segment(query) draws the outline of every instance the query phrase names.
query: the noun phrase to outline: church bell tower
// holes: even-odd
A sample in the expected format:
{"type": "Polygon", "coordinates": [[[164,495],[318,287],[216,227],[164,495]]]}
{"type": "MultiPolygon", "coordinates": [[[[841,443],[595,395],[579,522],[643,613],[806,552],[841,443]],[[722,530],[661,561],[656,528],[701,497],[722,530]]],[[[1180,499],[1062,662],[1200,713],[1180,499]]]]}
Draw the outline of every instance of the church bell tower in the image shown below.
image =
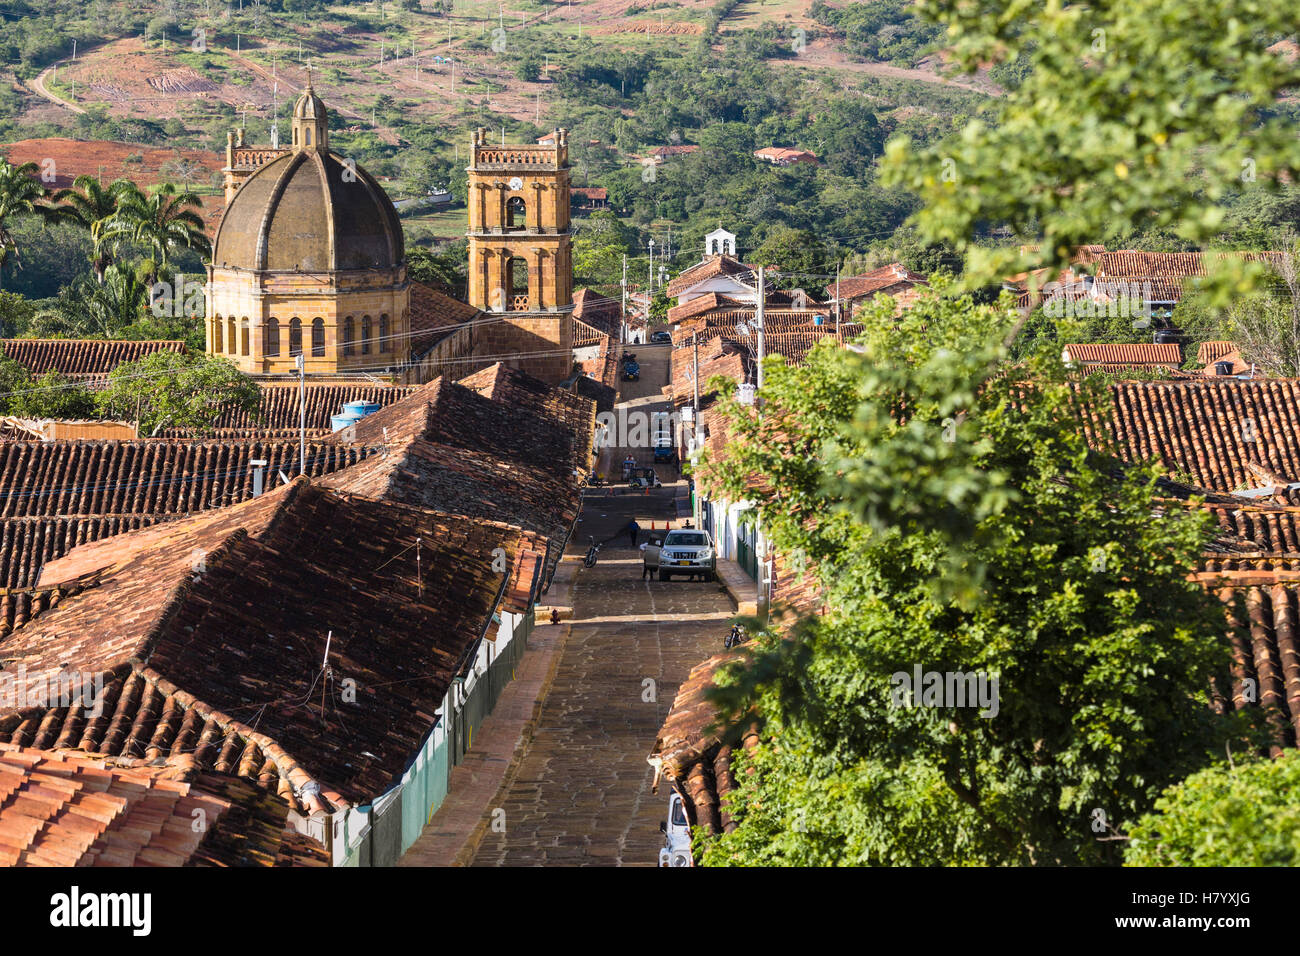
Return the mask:
{"type": "Polygon", "coordinates": [[[489,145],[484,128],[480,128],[473,133],[468,180],[469,192],[468,255],[468,303],[502,319],[484,326],[475,353],[496,357],[550,383],[567,378],[573,365],[572,266],[570,223],[570,177],[566,130],[557,130],[537,145],[489,145]]]}

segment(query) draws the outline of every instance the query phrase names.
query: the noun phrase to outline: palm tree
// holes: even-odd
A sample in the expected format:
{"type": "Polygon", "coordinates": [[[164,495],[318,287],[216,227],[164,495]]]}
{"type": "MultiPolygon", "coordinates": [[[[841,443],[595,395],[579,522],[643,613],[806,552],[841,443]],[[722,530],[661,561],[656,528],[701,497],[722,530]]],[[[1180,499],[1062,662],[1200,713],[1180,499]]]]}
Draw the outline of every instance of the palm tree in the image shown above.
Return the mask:
{"type": "Polygon", "coordinates": [[[85,174],[76,177],[72,188],[57,191],[52,198],[59,203],[62,218],[86,228],[90,233],[94,245],[92,264],[98,282],[102,285],[108,268],[115,260],[120,241],[106,235],[107,227],[120,209],[122,197],[139,192],[130,180],[119,179],[104,187],[97,177],[85,174]]]}
{"type": "Polygon", "coordinates": [[[12,253],[16,268],[22,269],[21,256],[16,238],[9,229],[13,220],[20,217],[34,215],[47,219],[57,218],[57,214],[52,208],[38,202],[49,194],[36,178],[38,167],[37,163],[30,162],[15,166],[7,162],[0,162],[0,271],[12,253]]]}
{"type": "Polygon", "coordinates": [[[211,249],[203,219],[191,207],[201,208],[201,201],[197,194],[188,191],[178,192],[174,184],[169,183],[159,186],[151,195],[145,195],[134,185],[119,198],[119,210],[103,230],[105,237],[126,239],[145,248],[153,258],[148,277],[151,285],[168,266],[173,254],[185,248],[194,249],[202,255],[210,255],[211,249]]]}

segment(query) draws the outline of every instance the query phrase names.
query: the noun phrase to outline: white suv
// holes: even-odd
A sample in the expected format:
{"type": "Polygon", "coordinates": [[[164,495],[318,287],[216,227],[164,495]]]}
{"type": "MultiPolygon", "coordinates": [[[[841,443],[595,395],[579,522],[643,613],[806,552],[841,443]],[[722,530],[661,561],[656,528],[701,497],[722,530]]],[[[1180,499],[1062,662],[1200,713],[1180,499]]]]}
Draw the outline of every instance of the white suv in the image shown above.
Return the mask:
{"type": "Polygon", "coordinates": [[[644,563],[653,570],[657,570],[659,580],[666,581],[674,574],[702,575],[705,580],[712,581],[716,576],[716,555],[711,537],[707,531],[696,529],[675,529],[668,532],[661,545],[658,541],[652,541],[644,550],[644,563]]]}
{"type": "Polygon", "coordinates": [[[661,822],[660,828],[665,836],[664,847],[659,851],[658,866],[688,867],[694,865],[691,850],[690,827],[681,795],[674,790],[670,796],[668,818],[666,822],[661,822]]]}

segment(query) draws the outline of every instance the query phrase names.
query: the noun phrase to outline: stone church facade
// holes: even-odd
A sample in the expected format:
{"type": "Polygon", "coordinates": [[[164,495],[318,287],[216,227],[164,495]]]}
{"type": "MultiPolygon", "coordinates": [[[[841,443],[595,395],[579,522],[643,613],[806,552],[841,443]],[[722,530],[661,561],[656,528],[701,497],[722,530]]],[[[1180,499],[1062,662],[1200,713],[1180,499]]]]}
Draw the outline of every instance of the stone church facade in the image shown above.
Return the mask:
{"type": "Polygon", "coordinates": [[[369,376],[396,382],[420,381],[433,365],[426,359],[431,348],[457,353],[465,374],[498,360],[554,384],[568,377],[573,367],[572,260],[569,221],[569,171],[565,131],[558,131],[551,146],[488,146],[482,129],[474,132],[469,179],[469,308],[408,280],[402,224],[383,187],[361,167],[329,150],[329,112],[309,84],[294,106],[289,147],[246,146],[242,130],[228,137],[225,176],[227,207],[216,232],[208,273],[207,352],[228,358],[246,373],[262,376],[295,375],[299,354],[308,375],[369,376]],[[413,321],[412,294],[422,299],[413,321]]]}

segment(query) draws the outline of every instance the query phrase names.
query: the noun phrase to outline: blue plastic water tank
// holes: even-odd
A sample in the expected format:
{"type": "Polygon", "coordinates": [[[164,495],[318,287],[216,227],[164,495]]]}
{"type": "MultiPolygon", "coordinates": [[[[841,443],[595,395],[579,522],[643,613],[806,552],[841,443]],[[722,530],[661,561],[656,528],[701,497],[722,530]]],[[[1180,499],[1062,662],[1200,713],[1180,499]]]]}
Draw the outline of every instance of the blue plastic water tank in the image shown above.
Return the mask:
{"type": "Polygon", "coordinates": [[[332,431],[337,432],[362,419],[364,416],[348,411],[343,413],[331,416],[331,423],[332,431]]]}
{"type": "Polygon", "coordinates": [[[343,410],[345,414],[351,413],[355,414],[360,418],[378,411],[381,407],[379,403],[357,400],[344,403],[343,410]]]}

